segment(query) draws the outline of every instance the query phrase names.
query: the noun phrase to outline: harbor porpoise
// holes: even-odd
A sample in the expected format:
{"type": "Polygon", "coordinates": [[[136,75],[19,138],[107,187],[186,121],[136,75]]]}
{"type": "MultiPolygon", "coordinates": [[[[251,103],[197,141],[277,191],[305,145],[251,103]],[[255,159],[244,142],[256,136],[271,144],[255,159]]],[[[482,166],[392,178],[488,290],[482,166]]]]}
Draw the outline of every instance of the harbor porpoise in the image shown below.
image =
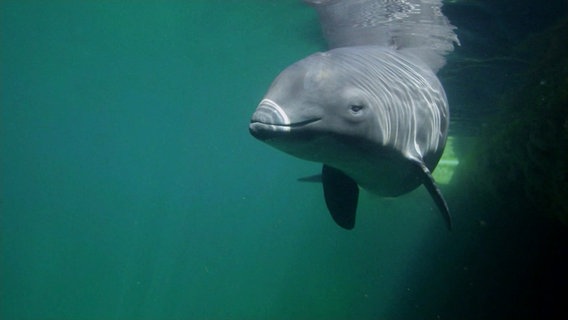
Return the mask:
{"type": "Polygon", "coordinates": [[[327,207],[336,223],[347,230],[354,227],[360,187],[380,196],[391,197],[402,195],[424,185],[432,197],[447,225],[451,229],[450,211],[431,174],[443,153],[448,133],[449,117],[448,102],[443,88],[435,73],[444,63],[444,55],[453,49],[453,43],[458,41],[453,28],[441,13],[441,0],[349,1],[319,0],[310,2],[318,10],[323,31],[332,50],[313,54],[291,65],[278,75],[253,114],[249,127],[250,133],[260,140],[280,150],[302,159],[323,163],[321,178],[327,207]]]}

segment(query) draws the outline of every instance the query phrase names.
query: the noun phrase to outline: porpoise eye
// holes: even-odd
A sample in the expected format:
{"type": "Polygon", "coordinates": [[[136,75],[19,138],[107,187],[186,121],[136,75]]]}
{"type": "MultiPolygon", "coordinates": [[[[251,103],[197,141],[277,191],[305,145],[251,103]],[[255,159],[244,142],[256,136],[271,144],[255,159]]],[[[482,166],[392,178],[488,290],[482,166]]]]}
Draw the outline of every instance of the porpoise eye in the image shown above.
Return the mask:
{"type": "Polygon", "coordinates": [[[359,115],[363,112],[361,112],[364,108],[364,106],[360,104],[354,104],[350,105],[350,112],[354,115],[359,115]]]}

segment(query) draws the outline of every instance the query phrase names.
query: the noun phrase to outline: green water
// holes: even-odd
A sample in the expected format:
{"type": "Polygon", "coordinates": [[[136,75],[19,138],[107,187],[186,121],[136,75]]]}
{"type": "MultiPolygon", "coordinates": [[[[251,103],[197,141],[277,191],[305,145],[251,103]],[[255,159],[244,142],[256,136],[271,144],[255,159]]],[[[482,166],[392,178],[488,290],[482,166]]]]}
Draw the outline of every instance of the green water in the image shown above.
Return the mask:
{"type": "MultiPolygon", "coordinates": [[[[492,293],[494,278],[504,276],[506,284],[513,282],[504,267],[488,276],[484,272],[492,269],[472,258],[486,253],[485,249],[471,249],[479,238],[489,242],[497,233],[485,233],[483,213],[456,220],[457,231],[448,232],[424,188],[398,199],[380,200],[363,193],[355,230],[348,232],[336,226],[326,210],[320,185],[295,181],[318,172],[320,166],[295,159],[254,140],[248,133],[249,118],[273,78],[287,65],[315,51],[325,49],[315,12],[298,1],[0,1],[0,319],[389,319],[442,318],[446,315],[491,315],[491,302],[506,300],[492,293]]],[[[448,202],[459,212],[460,202],[450,196],[448,202]]]]}
{"type": "MultiPolygon", "coordinates": [[[[390,300],[406,290],[406,284],[393,281],[412,271],[408,256],[399,250],[421,238],[398,238],[392,228],[400,228],[409,217],[380,217],[361,215],[360,228],[351,234],[339,229],[326,214],[319,185],[296,183],[296,178],[317,172],[320,167],[285,156],[252,139],[247,128],[249,117],[274,76],[286,65],[323,47],[315,14],[296,1],[196,2],[18,2],[3,2],[1,7],[2,77],[1,141],[2,159],[2,278],[1,314],[3,319],[91,319],[284,318],[369,316],[387,308],[390,300]]],[[[435,228],[443,232],[443,225],[434,214],[423,219],[439,223],[435,228]]]]}

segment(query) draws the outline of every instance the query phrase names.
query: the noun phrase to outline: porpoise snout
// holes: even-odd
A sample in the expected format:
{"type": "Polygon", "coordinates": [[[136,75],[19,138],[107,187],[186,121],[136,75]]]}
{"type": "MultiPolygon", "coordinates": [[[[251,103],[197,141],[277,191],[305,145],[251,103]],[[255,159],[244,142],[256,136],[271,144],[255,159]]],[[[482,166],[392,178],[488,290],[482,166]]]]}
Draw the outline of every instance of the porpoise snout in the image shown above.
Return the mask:
{"type": "Polygon", "coordinates": [[[249,128],[250,133],[255,137],[261,140],[264,140],[272,136],[276,133],[290,131],[290,119],[282,108],[275,102],[269,99],[263,99],[258,106],[252,116],[249,128]]]}
{"type": "Polygon", "coordinates": [[[263,99],[259,104],[251,119],[251,123],[258,122],[266,124],[270,124],[280,126],[285,126],[290,125],[290,121],[286,113],[278,104],[273,101],[269,99],[263,99]]]}

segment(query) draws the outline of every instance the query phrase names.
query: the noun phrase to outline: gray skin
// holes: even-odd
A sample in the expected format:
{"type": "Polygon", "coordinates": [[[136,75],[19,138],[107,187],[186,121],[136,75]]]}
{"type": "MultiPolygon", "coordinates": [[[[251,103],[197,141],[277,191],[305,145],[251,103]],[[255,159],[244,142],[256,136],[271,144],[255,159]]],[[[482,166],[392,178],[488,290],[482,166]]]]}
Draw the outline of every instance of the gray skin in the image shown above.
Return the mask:
{"type": "Polygon", "coordinates": [[[343,228],[350,229],[354,227],[358,196],[360,187],[380,196],[397,196],[408,192],[423,184],[431,195],[450,229],[451,223],[449,209],[431,174],[442,154],[447,136],[448,122],[448,106],[444,91],[435,74],[445,63],[445,57],[459,41],[452,25],[442,13],[442,0],[303,0],[317,11],[323,34],[331,51],[309,56],[286,69],[276,79],[253,115],[249,129],[253,136],[285,152],[303,159],[323,163],[321,178],[326,204],[335,222],[343,228]]]}
{"type": "Polygon", "coordinates": [[[424,184],[440,210],[449,229],[452,225],[448,208],[430,173],[436,166],[442,154],[447,136],[449,116],[448,105],[443,88],[432,69],[410,52],[372,45],[337,48],[323,53],[316,53],[286,68],[274,81],[252,117],[249,129],[253,136],[276,148],[299,158],[323,164],[322,178],[327,206],[336,222],[347,230],[353,228],[359,186],[376,195],[389,197],[402,195],[424,184]]]}

